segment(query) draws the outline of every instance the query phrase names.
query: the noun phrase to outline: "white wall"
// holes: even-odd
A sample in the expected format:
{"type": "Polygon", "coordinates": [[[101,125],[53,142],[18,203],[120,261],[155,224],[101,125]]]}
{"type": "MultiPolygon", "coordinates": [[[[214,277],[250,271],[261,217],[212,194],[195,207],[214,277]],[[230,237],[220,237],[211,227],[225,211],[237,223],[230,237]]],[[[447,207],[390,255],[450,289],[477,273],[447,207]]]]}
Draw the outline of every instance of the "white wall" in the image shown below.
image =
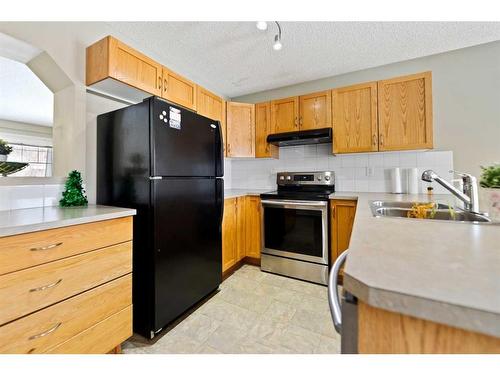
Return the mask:
{"type": "Polygon", "coordinates": [[[432,70],[433,88],[434,137],[435,149],[453,151],[455,169],[476,175],[480,175],[480,165],[489,165],[500,160],[500,41],[463,49],[341,75],[235,98],[233,100],[253,103],[359,83],[432,70]]]}
{"type": "MultiPolygon", "coordinates": [[[[449,172],[453,167],[453,155],[451,151],[391,152],[341,155],[335,156],[331,154],[331,145],[313,145],[280,148],[280,159],[262,159],[258,160],[248,159],[231,159],[232,177],[231,188],[276,189],[276,173],[284,171],[319,171],[330,170],[335,172],[336,178],[336,191],[363,192],[391,192],[390,186],[390,170],[395,167],[400,167],[402,171],[403,188],[406,188],[406,172],[408,168],[418,168],[420,174],[427,169],[432,169],[445,178],[451,180],[452,176],[449,172]]],[[[448,193],[440,185],[433,183],[435,193],[448,193]]],[[[419,181],[419,189],[423,194],[430,184],[419,181]]]]}

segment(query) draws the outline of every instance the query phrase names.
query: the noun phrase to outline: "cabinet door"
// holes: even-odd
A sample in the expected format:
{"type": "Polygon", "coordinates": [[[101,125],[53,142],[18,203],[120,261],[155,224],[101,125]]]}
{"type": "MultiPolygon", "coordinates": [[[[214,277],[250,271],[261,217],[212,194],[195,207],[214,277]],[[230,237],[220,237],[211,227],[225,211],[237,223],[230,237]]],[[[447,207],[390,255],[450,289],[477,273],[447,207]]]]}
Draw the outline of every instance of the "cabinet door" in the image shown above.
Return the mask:
{"type": "Polygon", "coordinates": [[[162,97],[189,109],[196,110],[196,84],[174,72],[164,67],[163,68],[163,84],[162,97]]]}
{"type": "Polygon", "coordinates": [[[271,123],[271,102],[263,102],[255,105],[255,154],[256,158],[279,158],[279,147],[272,145],[267,142],[267,135],[274,133],[271,123]]]}
{"type": "Polygon", "coordinates": [[[299,106],[300,110],[299,125],[300,130],[308,130],[326,128],[331,127],[332,122],[331,99],[331,90],[319,92],[301,96],[299,98],[299,106]]]}
{"type": "Polygon", "coordinates": [[[237,236],[236,232],[237,228],[236,219],[237,215],[236,208],[236,198],[224,199],[224,213],[222,227],[222,271],[225,272],[236,263],[237,252],[236,242],[237,244],[237,236]]]}
{"type": "Polygon", "coordinates": [[[236,208],[237,212],[236,223],[236,245],[237,251],[236,260],[237,262],[243,259],[246,255],[246,240],[245,236],[246,232],[246,211],[245,196],[236,198],[236,208]]]}
{"type": "Polygon", "coordinates": [[[230,157],[255,157],[255,129],[254,108],[254,104],[231,102],[227,102],[227,136],[226,140],[227,156],[230,157]]]}
{"type": "Polygon", "coordinates": [[[260,259],[261,247],[261,207],[260,198],[257,196],[247,196],[246,199],[246,256],[253,258],[260,259]]]}
{"type": "Polygon", "coordinates": [[[428,149],[433,147],[432,102],[432,94],[431,71],[418,74],[380,81],[378,83],[379,151],[394,150],[428,149]]]}
{"type": "Polygon", "coordinates": [[[299,130],[299,124],[298,120],[299,114],[299,97],[289,97],[291,98],[280,99],[271,101],[271,120],[272,128],[275,133],[279,133],[297,131],[299,130]]]}
{"type": "Polygon", "coordinates": [[[337,89],[332,91],[333,125],[333,153],[348,153],[378,151],[377,98],[377,82],[371,82],[337,89]]]}
{"type": "Polygon", "coordinates": [[[116,39],[112,37],[107,37],[107,46],[109,53],[108,59],[109,69],[109,75],[115,79],[126,83],[147,92],[157,95],[161,95],[162,81],[162,66],[153,60],[116,39]]]}
{"type": "Polygon", "coordinates": [[[333,200],[330,202],[331,228],[331,241],[330,264],[332,264],[335,260],[344,250],[348,249],[355,215],[357,202],[353,200],[333,200]]]}
{"type": "Polygon", "coordinates": [[[196,107],[197,109],[197,113],[212,119],[220,121],[222,129],[223,136],[224,142],[226,138],[226,104],[225,100],[200,86],[197,86],[197,98],[196,96],[197,103],[196,107]]]}

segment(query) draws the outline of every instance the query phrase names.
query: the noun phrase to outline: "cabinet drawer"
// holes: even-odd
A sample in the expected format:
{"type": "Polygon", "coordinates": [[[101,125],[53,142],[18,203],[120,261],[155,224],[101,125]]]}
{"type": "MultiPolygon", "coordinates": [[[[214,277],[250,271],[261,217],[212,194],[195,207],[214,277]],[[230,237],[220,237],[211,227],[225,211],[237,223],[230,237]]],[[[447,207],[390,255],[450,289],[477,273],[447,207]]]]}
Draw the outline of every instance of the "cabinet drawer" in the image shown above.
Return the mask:
{"type": "Polygon", "coordinates": [[[0,325],[50,305],[131,272],[132,268],[132,242],[120,244],[53,262],[47,264],[0,276],[0,325]]]}
{"type": "Polygon", "coordinates": [[[0,238],[0,275],[60,259],[92,250],[132,240],[132,217],[121,218],[42,231],[0,238]]]}
{"type": "Polygon", "coordinates": [[[68,340],[79,333],[93,326],[103,320],[131,305],[132,301],[132,276],[129,274],[64,301],[20,319],[0,327],[0,353],[16,353],[20,354],[33,353],[41,353],[68,340]]]}
{"type": "Polygon", "coordinates": [[[59,354],[101,354],[110,352],[115,347],[123,342],[127,339],[132,336],[132,306],[129,306],[124,309],[82,332],[63,343],[47,351],[46,353],[59,354]]]}

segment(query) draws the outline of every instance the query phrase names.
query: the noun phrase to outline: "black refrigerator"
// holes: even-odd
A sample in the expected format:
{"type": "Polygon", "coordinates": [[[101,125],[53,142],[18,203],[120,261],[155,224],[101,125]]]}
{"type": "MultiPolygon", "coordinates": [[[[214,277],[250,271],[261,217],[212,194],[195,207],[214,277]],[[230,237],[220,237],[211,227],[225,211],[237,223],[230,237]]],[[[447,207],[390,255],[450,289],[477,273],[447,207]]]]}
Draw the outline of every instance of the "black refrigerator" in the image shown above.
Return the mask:
{"type": "Polygon", "coordinates": [[[134,331],[148,338],[152,338],[167,325],[218,288],[221,281],[222,268],[221,229],[223,210],[223,149],[220,123],[168,102],[158,97],[151,97],[141,103],[98,116],[97,121],[97,204],[136,208],[133,227],[133,309],[134,331]]]}

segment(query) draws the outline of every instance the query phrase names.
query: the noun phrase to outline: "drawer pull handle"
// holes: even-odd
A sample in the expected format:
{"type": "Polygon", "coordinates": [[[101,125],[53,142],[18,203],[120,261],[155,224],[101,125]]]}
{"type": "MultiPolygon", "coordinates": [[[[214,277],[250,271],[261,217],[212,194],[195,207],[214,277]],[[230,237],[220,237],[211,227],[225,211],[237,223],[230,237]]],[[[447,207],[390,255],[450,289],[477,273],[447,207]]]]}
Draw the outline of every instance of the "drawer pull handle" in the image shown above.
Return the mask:
{"type": "Polygon", "coordinates": [[[32,248],[31,247],[30,251],[38,251],[49,250],[60,246],[64,243],[63,242],[59,242],[57,243],[45,246],[32,248]]]}
{"type": "Polygon", "coordinates": [[[63,279],[62,279],[57,280],[57,281],[47,285],[35,288],[29,290],[29,292],[34,292],[41,291],[52,288],[56,286],[60,283],[61,283],[63,279]]]}
{"type": "Polygon", "coordinates": [[[48,335],[52,333],[58,329],[62,324],[62,322],[60,322],[58,323],[48,330],[39,334],[29,337],[29,340],[32,340],[40,338],[48,335]]]}

